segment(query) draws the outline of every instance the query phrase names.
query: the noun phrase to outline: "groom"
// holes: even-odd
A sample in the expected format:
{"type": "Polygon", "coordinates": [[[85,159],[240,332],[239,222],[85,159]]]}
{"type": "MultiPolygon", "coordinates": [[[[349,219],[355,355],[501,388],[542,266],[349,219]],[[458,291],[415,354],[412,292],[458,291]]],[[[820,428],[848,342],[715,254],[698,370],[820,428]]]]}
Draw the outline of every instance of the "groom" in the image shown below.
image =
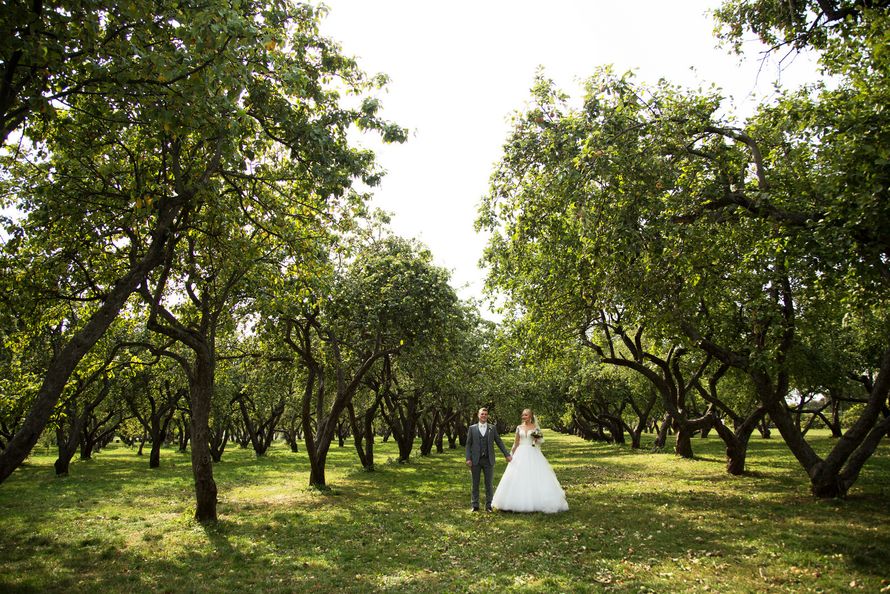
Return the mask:
{"type": "Polygon", "coordinates": [[[493,494],[493,473],[495,452],[494,445],[496,443],[509,463],[513,458],[504,445],[495,427],[488,424],[488,411],[485,407],[478,410],[479,422],[469,427],[466,442],[466,464],[471,469],[472,479],[472,511],[479,512],[479,494],[480,472],[484,472],[486,493],[486,511],[492,511],[491,505],[493,494]]]}

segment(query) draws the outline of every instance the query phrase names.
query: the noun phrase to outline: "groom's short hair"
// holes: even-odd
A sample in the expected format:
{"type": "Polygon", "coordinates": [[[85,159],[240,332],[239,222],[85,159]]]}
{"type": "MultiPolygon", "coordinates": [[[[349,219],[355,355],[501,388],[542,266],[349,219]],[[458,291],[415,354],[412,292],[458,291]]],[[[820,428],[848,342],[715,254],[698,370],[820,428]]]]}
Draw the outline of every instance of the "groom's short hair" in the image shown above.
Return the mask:
{"type": "Polygon", "coordinates": [[[483,411],[488,412],[488,409],[485,407],[483,407],[478,410],[477,414],[483,412],[483,411]]]}

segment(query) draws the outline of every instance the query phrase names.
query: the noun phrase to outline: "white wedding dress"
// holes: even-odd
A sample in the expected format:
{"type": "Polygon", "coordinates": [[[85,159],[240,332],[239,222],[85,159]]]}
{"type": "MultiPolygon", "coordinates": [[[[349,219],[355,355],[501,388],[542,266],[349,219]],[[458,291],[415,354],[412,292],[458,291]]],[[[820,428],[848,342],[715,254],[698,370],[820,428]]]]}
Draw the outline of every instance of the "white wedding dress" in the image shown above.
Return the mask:
{"type": "Polygon", "coordinates": [[[506,468],[493,497],[492,506],[501,511],[554,513],[569,510],[565,494],[553,470],[541,452],[540,444],[534,446],[530,431],[525,431],[522,427],[518,427],[516,432],[519,437],[519,444],[506,468]]]}

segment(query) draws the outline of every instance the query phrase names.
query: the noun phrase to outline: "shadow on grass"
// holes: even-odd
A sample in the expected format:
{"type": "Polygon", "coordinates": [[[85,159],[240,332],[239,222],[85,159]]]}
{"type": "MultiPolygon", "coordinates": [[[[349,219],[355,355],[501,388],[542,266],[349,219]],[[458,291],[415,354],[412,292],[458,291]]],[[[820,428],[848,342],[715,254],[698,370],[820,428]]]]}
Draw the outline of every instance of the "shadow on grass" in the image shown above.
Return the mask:
{"type": "MultiPolygon", "coordinates": [[[[329,469],[330,491],[309,490],[307,458],[278,446],[260,460],[247,450],[231,450],[214,469],[220,492],[219,523],[205,527],[193,522],[192,474],[187,456],[165,450],[161,469],[148,470],[147,461],[124,448],[107,450],[92,464],[75,463],[68,479],[51,477],[52,458],[36,458],[0,487],[0,591],[121,592],[132,590],[212,592],[527,591],[670,591],[687,590],[758,591],[843,590],[853,581],[876,591],[888,574],[883,554],[890,542],[885,529],[890,460],[884,447],[847,501],[816,501],[810,498],[804,476],[778,440],[752,442],[748,476],[732,477],[723,472],[722,444],[716,439],[694,441],[698,459],[688,460],[555,435],[547,438],[546,453],[566,490],[571,509],[564,515],[469,513],[470,478],[459,449],[398,464],[385,463],[396,454],[394,444],[377,444],[377,471],[360,471],[351,447],[332,449],[329,469]]],[[[496,480],[507,465],[499,459],[496,480]]]]}

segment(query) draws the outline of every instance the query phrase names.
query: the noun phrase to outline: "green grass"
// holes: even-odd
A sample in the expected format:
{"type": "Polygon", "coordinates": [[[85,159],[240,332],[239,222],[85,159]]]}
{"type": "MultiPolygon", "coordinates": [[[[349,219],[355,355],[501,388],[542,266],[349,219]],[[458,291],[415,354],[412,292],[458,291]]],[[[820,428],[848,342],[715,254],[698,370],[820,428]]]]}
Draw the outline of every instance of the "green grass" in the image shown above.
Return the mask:
{"type": "MultiPolygon", "coordinates": [[[[378,472],[361,472],[352,446],[332,450],[328,472],[329,492],[307,490],[308,464],[304,454],[292,454],[279,444],[259,461],[247,450],[229,450],[214,470],[220,494],[219,524],[206,528],[193,521],[192,480],[188,456],[164,449],[161,469],[149,470],[148,459],[123,446],[107,448],[92,461],[72,463],[70,478],[54,478],[51,453],[37,453],[0,487],[0,592],[604,592],[890,592],[890,444],[883,443],[846,500],[816,501],[809,496],[807,479],[779,440],[752,440],[748,476],[726,475],[719,439],[697,440],[695,461],[593,443],[548,432],[545,451],[566,490],[571,510],[563,514],[472,514],[469,510],[470,478],[460,449],[398,465],[394,443],[377,446],[378,472]]],[[[829,437],[819,434],[815,444],[823,450],[831,446],[829,437]]],[[[499,460],[496,479],[506,466],[499,460]]]]}

